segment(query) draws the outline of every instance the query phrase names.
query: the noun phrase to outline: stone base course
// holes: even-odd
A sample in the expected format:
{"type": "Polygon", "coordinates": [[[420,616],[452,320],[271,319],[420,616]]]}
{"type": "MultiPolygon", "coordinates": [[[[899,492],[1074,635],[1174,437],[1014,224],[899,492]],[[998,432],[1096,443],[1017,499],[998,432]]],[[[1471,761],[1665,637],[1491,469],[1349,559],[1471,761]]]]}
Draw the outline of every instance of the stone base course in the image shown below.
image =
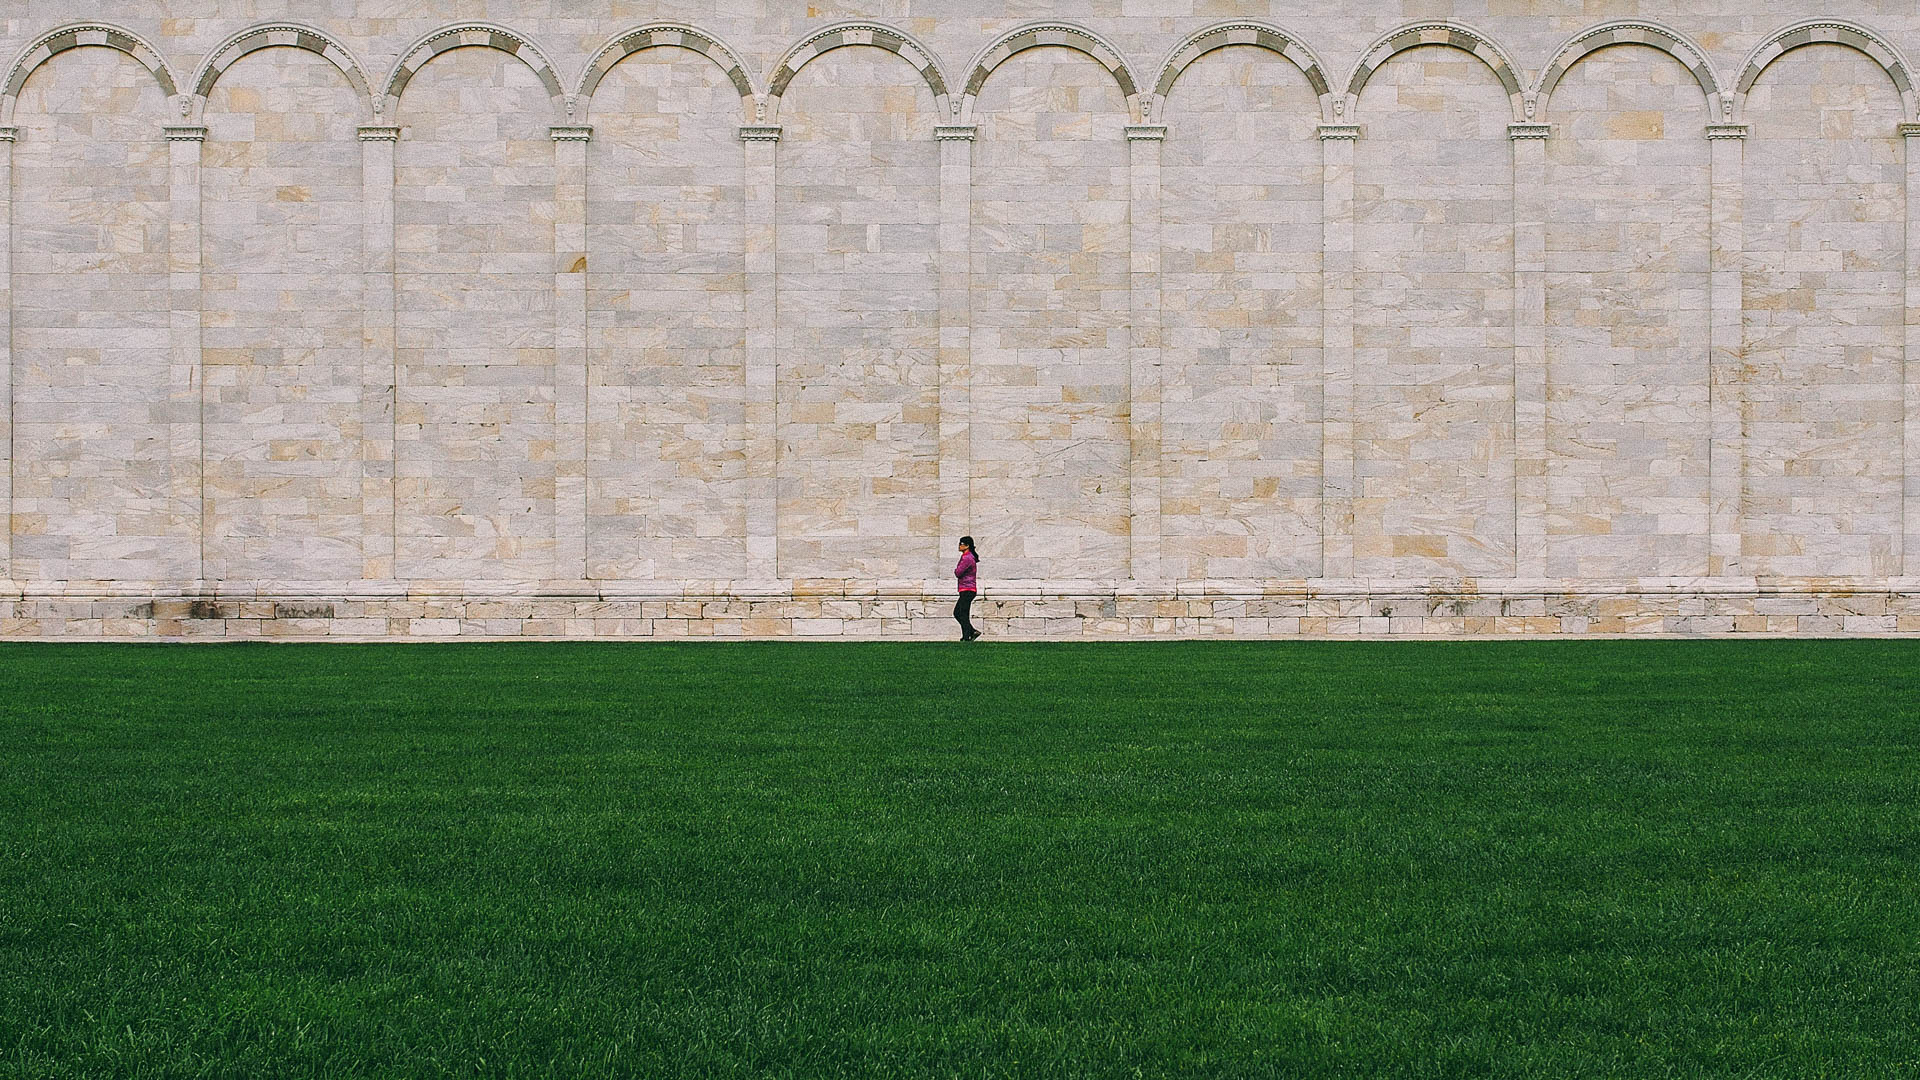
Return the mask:
{"type": "MultiPolygon", "coordinates": [[[[1624,589],[1618,592],[1581,594],[1507,586],[1484,589],[1371,590],[1351,584],[1272,591],[1229,592],[1197,584],[1149,592],[1126,587],[1035,588],[986,594],[973,606],[973,619],[992,640],[1057,640],[1235,638],[1439,638],[1525,636],[1868,636],[1920,634],[1920,582],[1898,588],[1796,590],[1737,583],[1624,589]]],[[[629,596],[318,595],[267,597],[20,595],[0,600],[0,638],[15,640],[315,641],[319,640],[708,639],[936,640],[954,637],[951,597],[903,591],[837,595],[793,591],[727,595],[629,596]]]]}

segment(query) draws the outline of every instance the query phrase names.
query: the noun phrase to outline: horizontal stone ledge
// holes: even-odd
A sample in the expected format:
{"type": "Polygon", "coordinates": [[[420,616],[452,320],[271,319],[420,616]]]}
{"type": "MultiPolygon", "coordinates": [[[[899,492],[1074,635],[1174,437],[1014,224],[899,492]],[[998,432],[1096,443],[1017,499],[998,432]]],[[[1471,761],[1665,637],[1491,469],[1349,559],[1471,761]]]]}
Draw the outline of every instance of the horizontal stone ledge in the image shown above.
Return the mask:
{"type": "MultiPolygon", "coordinates": [[[[540,580],[462,582],[442,580],[342,582],[262,582],[239,587],[210,583],[200,586],[148,583],[65,585],[0,581],[0,601],[135,601],[311,603],[405,600],[476,602],[527,600],[564,602],[894,600],[951,599],[955,592],[950,577],[850,582],[826,579],[724,580],[670,583],[540,580]]],[[[1654,578],[1575,582],[1547,579],[1341,579],[1134,581],[1125,579],[983,580],[981,598],[1001,600],[1089,599],[1204,600],[1333,599],[1422,601],[1439,599],[1867,597],[1920,597],[1920,577],[1868,581],[1850,579],[1654,578]]]]}
{"type": "MultiPolygon", "coordinates": [[[[952,640],[956,632],[944,598],[918,601],[684,601],[388,600],[322,605],[195,601],[105,602],[50,600],[0,603],[0,640],[306,641],[711,640],[952,640]]],[[[1700,600],[1643,605],[1626,598],[1561,603],[1478,598],[1473,605],[1436,609],[1392,603],[1297,598],[1290,600],[990,600],[974,605],[973,618],[991,640],[1418,639],[1593,637],[1857,637],[1920,636],[1920,606],[1836,602],[1816,598],[1712,604],[1700,600]]]]}

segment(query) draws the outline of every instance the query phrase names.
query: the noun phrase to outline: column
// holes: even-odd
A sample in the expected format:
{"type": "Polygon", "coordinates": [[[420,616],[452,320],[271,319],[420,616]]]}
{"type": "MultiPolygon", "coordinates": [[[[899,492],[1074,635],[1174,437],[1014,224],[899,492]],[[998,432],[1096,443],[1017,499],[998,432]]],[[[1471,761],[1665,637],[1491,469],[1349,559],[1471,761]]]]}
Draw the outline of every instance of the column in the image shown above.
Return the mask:
{"type": "Polygon", "coordinates": [[[181,584],[192,594],[206,593],[205,526],[210,517],[205,486],[204,393],[201,351],[201,157],[207,128],[196,125],[168,125],[163,128],[170,152],[168,249],[170,336],[168,407],[170,415],[170,514],[179,526],[191,524],[197,550],[195,581],[181,584]]]}
{"type": "Polygon", "coordinates": [[[1920,423],[1920,124],[1905,123],[1899,126],[1905,157],[1906,183],[1905,290],[1904,404],[1902,431],[1903,471],[1902,502],[1903,531],[1900,570],[1901,576],[1920,576],[1920,434],[1914,430],[1920,423]]]}
{"type": "Polygon", "coordinates": [[[11,126],[0,126],[0,398],[6,402],[5,412],[0,412],[0,584],[13,580],[11,557],[12,517],[12,479],[13,475],[11,317],[11,157],[17,129],[11,126]]]}
{"type": "Polygon", "coordinates": [[[395,493],[395,442],[397,375],[395,328],[395,249],[394,216],[395,154],[400,127],[376,125],[359,128],[363,159],[363,196],[362,375],[361,398],[362,432],[361,469],[363,578],[365,582],[393,582],[397,576],[395,561],[396,506],[395,493]]]}
{"type": "Polygon", "coordinates": [[[940,219],[938,403],[938,476],[939,552],[949,551],[959,536],[971,533],[970,501],[972,452],[971,440],[970,263],[970,170],[972,146],[978,129],[972,125],[940,125],[934,131],[940,147],[940,219]]]}
{"type": "Polygon", "coordinates": [[[744,149],[746,316],[746,512],[748,577],[767,584],[778,578],[777,485],[776,214],[775,210],[777,144],[782,131],[778,125],[748,125],[739,129],[744,149]]]}
{"type": "Polygon", "coordinates": [[[1744,479],[1744,442],[1740,409],[1743,338],[1741,265],[1743,248],[1743,141],[1750,129],[1745,124],[1709,124],[1706,134],[1710,142],[1710,331],[1708,385],[1708,575],[1716,577],[1742,576],[1741,504],[1744,479]]]}
{"type": "Polygon", "coordinates": [[[1544,123],[1516,123],[1508,125],[1513,161],[1514,257],[1514,385],[1515,458],[1514,465],[1515,578],[1538,579],[1546,577],[1547,466],[1545,284],[1546,262],[1545,150],[1552,126],[1544,123]]]}
{"type": "Polygon", "coordinates": [[[1354,257],[1354,146],[1361,128],[1350,124],[1323,124],[1319,129],[1323,162],[1323,393],[1322,420],[1323,464],[1322,579],[1351,579],[1354,575],[1354,501],[1357,495],[1354,465],[1354,343],[1353,323],[1354,257]]]}
{"type": "Polygon", "coordinates": [[[555,552],[554,577],[576,592],[586,589],[586,472],[588,395],[587,326],[586,158],[592,127],[573,125],[551,127],[556,157],[555,248],[555,407],[556,411],[555,552]]]}
{"type": "Polygon", "coordinates": [[[1128,125],[1131,190],[1130,194],[1131,328],[1129,395],[1129,577],[1135,581],[1158,582],[1163,580],[1161,492],[1162,432],[1161,342],[1161,158],[1167,127],[1161,124],[1128,125]]]}

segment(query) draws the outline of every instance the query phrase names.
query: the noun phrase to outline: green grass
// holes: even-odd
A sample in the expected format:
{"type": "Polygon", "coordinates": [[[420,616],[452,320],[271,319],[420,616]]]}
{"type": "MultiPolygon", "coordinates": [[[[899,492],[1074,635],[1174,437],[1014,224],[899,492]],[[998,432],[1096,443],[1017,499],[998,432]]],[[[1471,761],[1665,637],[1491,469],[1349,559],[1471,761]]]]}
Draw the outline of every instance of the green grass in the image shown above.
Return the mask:
{"type": "Polygon", "coordinates": [[[5,646],[0,663],[0,1076],[1623,1076],[1920,1076],[1920,641],[1772,642],[526,645],[247,647],[5,646]]]}

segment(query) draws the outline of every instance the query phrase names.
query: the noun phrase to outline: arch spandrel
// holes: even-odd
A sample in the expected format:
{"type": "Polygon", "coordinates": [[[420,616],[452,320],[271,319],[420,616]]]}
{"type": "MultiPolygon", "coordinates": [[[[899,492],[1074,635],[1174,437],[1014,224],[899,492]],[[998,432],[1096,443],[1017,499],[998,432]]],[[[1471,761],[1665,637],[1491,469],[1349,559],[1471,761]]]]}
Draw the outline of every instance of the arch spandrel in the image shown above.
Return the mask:
{"type": "Polygon", "coordinates": [[[841,47],[863,45],[880,48],[897,54],[917,71],[931,93],[938,116],[947,117],[952,110],[950,84],[934,53],[907,32],[883,23],[867,21],[847,21],[833,24],[813,32],[789,49],[774,69],[768,87],[769,108],[758,116],[758,122],[777,123],[779,105],[791,81],[808,62],[827,52],[841,47]]]}
{"type": "Polygon", "coordinates": [[[492,48],[514,55],[530,68],[547,91],[554,106],[554,118],[557,123],[571,122],[568,96],[564,90],[556,68],[545,51],[529,38],[505,27],[483,23],[462,23],[444,27],[429,33],[407,50],[383,83],[381,94],[374,102],[374,111],[382,122],[392,122],[398,115],[400,100],[413,76],[433,58],[442,52],[464,47],[492,48]]]}
{"type": "Polygon", "coordinates": [[[1920,98],[1916,94],[1912,70],[1902,54],[1888,39],[1862,24],[1836,19],[1817,19],[1792,24],[1771,34],[1749,54],[1731,94],[1725,97],[1723,108],[1727,122],[1743,122],[1747,97],[1765,69],[1788,52],[1812,44],[1836,44],[1851,48],[1872,58],[1888,75],[1902,101],[1903,119],[1909,123],[1920,121],[1920,98]]]}
{"type": "Polygon", "coordinates": [[[605,77],[627,56],[650,48],[677,47],[704,55],[720,67],[741,97],[743,105],[743,122],[752,122],[762,113],[758,103],[762,96],[751,73],[738,53],[717,36],[687,24],[662,22],[643,25],[617,34],[596,50],[584,69],[574,95],[574,107],[578,115],[571,117],[569,122],[584,123],[589,119],[592,97],[605,77]]]}
{"type": "Polygon", "coordinates": [[[1700,86],[1711,113],[1717,114],[1721,107],[1724,84],[1706,53],[1688,37],[1668,27],[1644,20],[1616,20],[1585,29],[1568,39],[1555,53],[1553,58],[1542,72],[1526,104],[1528,120],[1545,120],[1552,93],[1569,70],[1582,59],[1593,52],[1615,45],[1644,45],[1667,53],[1689,71],[1700,86]]]}
{"type": "MultiPolygon", "coordinates": [[[[163,55],[148,41],[132,31],[106,23],[89,22],[64,25],[40,35],[18,55],[10,68],[4,89],[0,91],[0,124],[11,124],[18,93],[35,69],[54,57],[72,48],[94,46],[111,48],[130,56],[152,74],[166,97],[173,100],[180,94],[178,81],[163,55]]],[[[182,103],[182,116],[191,108],[182,103]]]]}
{"type": "Polygon", "coordinates": [[[1004,33],[981,51],[970,65],[968,80],[959,100],[950,100],[949,110],[957,123],[972,123],[975,105],[981,90],[994,70],[1015,54],[1034,47],[1059,46],[1083,53],[1105,68],[1114,79],[1126,101],[1130,118],[1138,120],[1144,93],[1132,69],[1118,49],[1091,30],[1068,23],[1044,22],[1027,24],[1004,33]]]}
{"type": "Polygon", "coordinates": [[[323,30],[308,25],[288,22],[278,22],[251,27],[233,35],[212,51],[197,69],[192,86],[192,107],[197,112],[204,109],[206,101],[221,76],[242,57],[258,50],[279,47],[290,47],[312,52],[329,61],[346,79],[365,105],[364,111],[369,118],[372,92],[363,67],[344,44],[323,30]]]}
{"type": "Polygon", "coordinates": [[[1376,40],[1356,65],[1346,82],[1344,94],[1334,101],[1335,123],[1352,123],[1360,96],[1373,74],[1400,52],[1428,45],[1446,46],[1470,53],[1485,63],[1497,78],[1508,97],[1513,122],[1523,122],[1526,118],[1525,92],[1517,68],[1504,48],[1479,31],[1465,24],[1449,20],[1417,22],[1392,30],[1376,40]]]}
{"type": "Polygon", "coordinates": [[[1274,24],[1259,20],[1231,20],[1202,28],[1175,46],[1161,66],[1154,86],[1141,102],[1142,119],[1149,122],[1165,122],[1167,96],[1186,68],[1203,56],[1218,49],[1239,45],[1265,49],[1287,59],[1300,69],[1320,101],[1324,119],[1330,119],[1331,85],[1316,54],[1295,35],[1274,24]]]}

